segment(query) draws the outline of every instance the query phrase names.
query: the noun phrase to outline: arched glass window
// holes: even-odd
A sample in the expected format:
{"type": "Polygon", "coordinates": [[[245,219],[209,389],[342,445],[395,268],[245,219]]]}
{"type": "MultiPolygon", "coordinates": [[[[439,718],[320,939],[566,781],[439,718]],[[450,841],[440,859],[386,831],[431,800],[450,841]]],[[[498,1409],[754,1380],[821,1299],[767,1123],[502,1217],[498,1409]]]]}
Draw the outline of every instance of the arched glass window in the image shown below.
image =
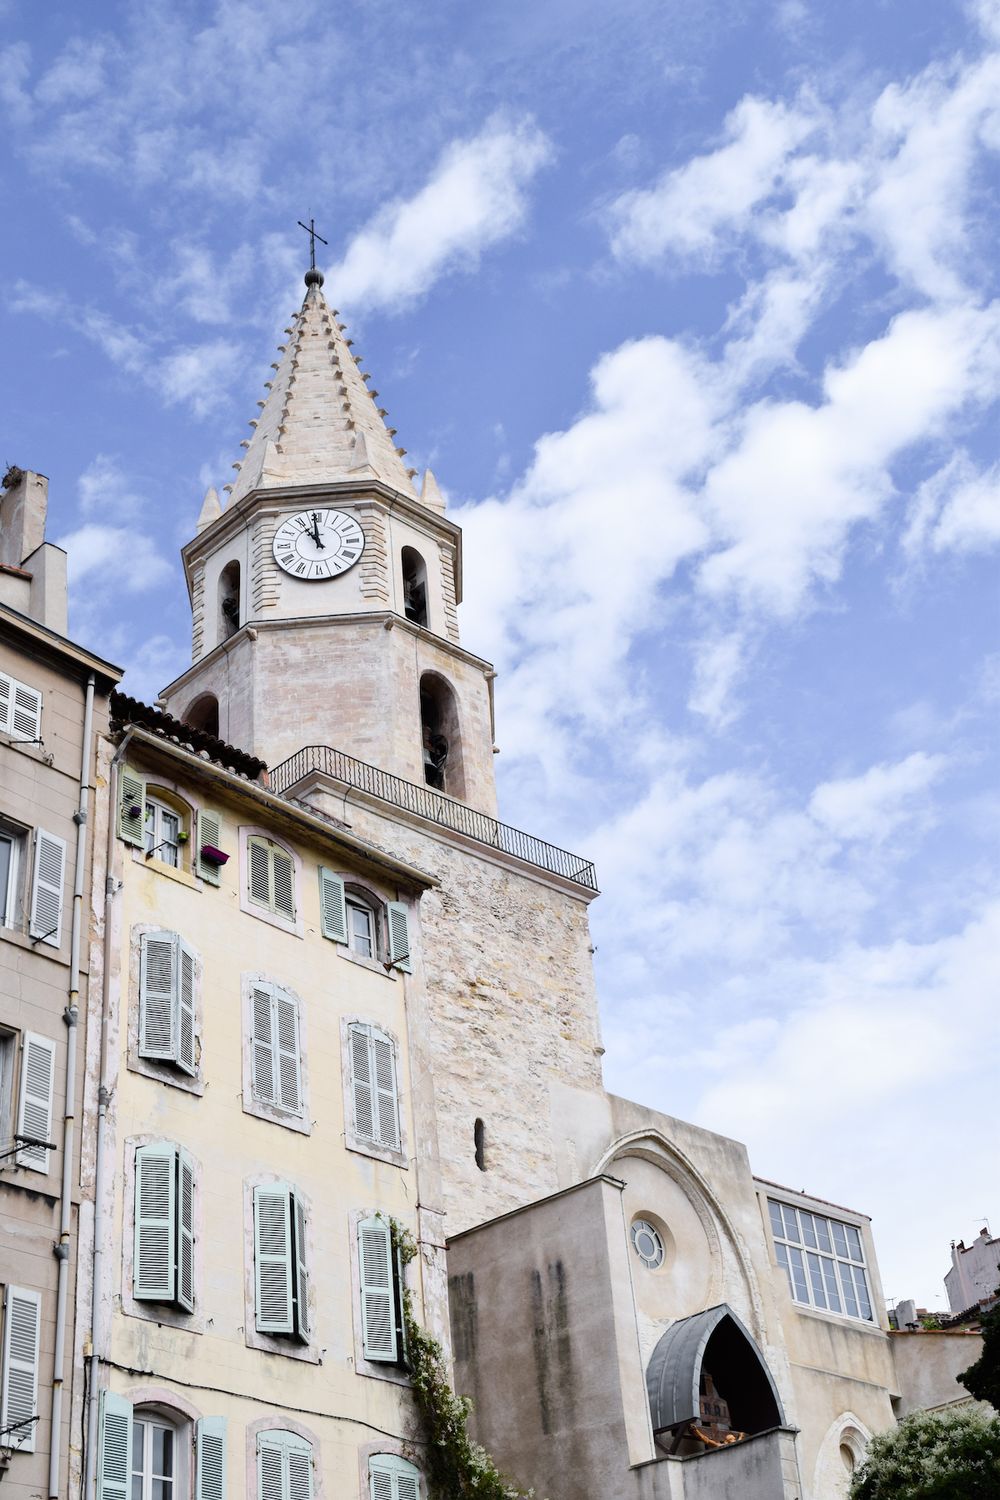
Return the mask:
{"type": "Polygon", "coordinates": [[[406,618],[421,626],[427,627],[429,623],[427,600],[427,589],[426,566],[420,554],[413,547],[403,546],[401,554],[404,614],[406,618]]]}
{"type": "Polygon", "coordinates": [[[191,827],[190,809],[175,794],[147,784],[144,803],[144,851],[147,859],[155,859],[174,868],[185,868],[191,863],[187,856],[191,827]]]}
{"type": "Polygon", "coordinates": [[[424,777],[427,784],[456,798],[464,798],[465,790],[462,747],[456,696],[450,685],[436,673],[425,673],[420,679],[420,696],[422,751],[424,777]]]}
{"type": "Polygon", "coordinates": [[[190,1424],[174,1421],[155,1408],[137,1407],[134,1412],[132,1428],[131,1479],[130,1500],[187,1500],[190,1484],[190,1458],[182,1448],[182,1431],[190,1424]]]}
{"type": "Polygon", "coordinates": [[[240,628],[241,618],[240,564],[236,561],[231,561],[220,573],[218,588],[219,619],[218,638],[220,642],[226,640],[240,628]]]}

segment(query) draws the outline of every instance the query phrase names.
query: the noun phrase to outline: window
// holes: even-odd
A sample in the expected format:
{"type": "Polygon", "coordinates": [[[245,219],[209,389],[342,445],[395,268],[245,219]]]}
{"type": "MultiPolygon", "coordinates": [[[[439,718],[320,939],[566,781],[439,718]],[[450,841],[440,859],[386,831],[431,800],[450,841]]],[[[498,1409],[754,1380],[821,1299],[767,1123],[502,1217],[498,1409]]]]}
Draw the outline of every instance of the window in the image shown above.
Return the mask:
{"type": "Polygon", "coordinates": [[[97,1500],[226,1500],[226,1418],[206,1416],[194,1423],[194,1473],[192,1486],[191,1461],[191,1423],[180,1417],[176,1418],[156,1407],[136,1407],[112,1390],[100,1392],[97,1469],[97,1500]]]}
{"type": "Polygon", "coordinates": [[[778,1263],[786,1274],[793,1299],[798,1303],[868,1321],[875,1321],[866,1276],[861,1238],[856,1226],[769,1199],[768,1206],[778,1263]]]}
{"type": "Polygon", "coordinates": [[[396,1151],[400,1146],[398,1097],[394,1050],[392,1039],[373,1026],[363,1023],[352,1023],[349,1028],[349,1062],[355,1133],[359,1139],[396,1151]]]}
{"type": "Polygon", "coordinates": [[[172,1304],[190,1312],[194,1307],[194,1209],[195,1175],[193,1163],[180,1148],[172,1144],[157,1144],[138,1148],[135,1159],[135,1228],[134,1233],[133,1294],[136,1299],[172,1304]]]}
{"type": "Polygon", "coordinates": [[[486,1137],[485,1122],[480,1118],[476,1118],[474,1125],[474,1157],[477,1168],[481,1171],[486,1172],[486,1137]]]}
{"type": "Polygon", "coordinates": [[[180,862],[180,850],[181,818],[178,812],[155,797],[147,795],[145,802],[144,833],[146,858],[156,857],[163,863],[178,869],[180,862]]]}
{"type": "Polygon", "coordinates": [[[39,742],[41,730],[42,695],[36,689],[0,672],[0,731],[17,741],[39,742]]]}
{"type": "Polygon", "coordinates": [[[8,1285],[4,1293],[0,1399],[0,1429],[2,1445],[27,1452],[35,1452],[38,1398],[39,1339],[41,1320],[41,1298],[39,1292],[8,1285]]]}
{"type": "Polygon", "coordinates": [[[428,785],[461,799],[465,794],[462,748],[456,696],[450,685],[436,673],[423,673],[420,682],[420,699],[422,754],[425,780],[428,785]]]}
{"type": "Polygon", "coordinates": [[[308,1441],[293,1432],[282,1430],[267,1430],[257,1436],[257,1500],[310,1500],[313,1492],[313,1457],[312,1448],[308,1441]]]}
{"type": "Polygon", "coordinates": [[[195,1006],[196,958],[194,953],[176,933],[157,931],[142,934],[141,940],[139,995],[139,1057],[171,1064],[190,1076],[196,1075],[195,1006]]]}
{"type": "Polygon", "coordinates": [[[274,841],[262,836],[252,836],[248,841],[248,894],[252,903],[263,907],[274,914],[291,920],[295,919],[294,882],[294,862],[291,855],[274,841]]]}
{"type": "Polygon", "coordinates": [[[294,997],[268,981],[253,981],[251,992],[251,1090],[254,1100],[298,1116],[303,1112],[302,1070],[298,1006],[294,997]]]}
{"type": "Polygon", "coordinates": [[[639,1218],[634,1220],[630,1227],[630,1240],[639,1259],[647,1269],[656,1270],[663,1264],[665,1253],[663,1240],[657,1228],[647,1220],[639,1218]]]}
{"type": "Polygon", "coordinates": [[[403,1269],[398,1251],[393,1248],[389,1221],[377,1214],[360,1221],[358,1225],[358,1251],[360,1279],[362,1342],[364,1357],[369,1361],[406,1367],[406,1352],[402,1303],[403,1269]]]}
{"type": "Polygon", "coordinates": [[[364,958],[373,959],[379,957],[378,932],[378,918],[372,907],[354,895],[349,895],[346,900],[348,921],[348,945],[353,952],[364,958]]]}
{"type": "Polygon", "coordinates": [[[22,919],[19,899],[20,879],[26,845],[25,831],[5,822],[0,824],[0,926],[18,927],[22,919]]]}
{"type": "Polygon", "coordinates": [[[420,1500],[420,1479],[419,1472],[414,1465],[396,1455],[373,1455],[369,1461],[370,1500],[420,1500]]]}
{"type": "Polygon", "coordinates": [[[401,569],[402,573],[404,613],[407,619],[424,627],[428,626],[426,569],[422,556],[413,548],[405,545],[401,552],[401,569]]]}
{"type": "MultiPolygon", "coordinates": [[[[14,1082],[18,1042],[17,1033],[0,1026],[0,1153],[6,1153],[12,1147],[15,1130],[14,1106],[15,1092],[14,1082]]],[[[12,1160],[8,1155],[0,1159],[0,1170],[10,1165],[12,1160]]]]}
{"type": "Polygon", "coordinates": [[[232,561],[222,571],[219,578],[218,592],[219,606],[218,641],[224,641],[236,633],[240,626],[240,565],[238,561],[232,561]]]}
{"type": "Polygon", "coordinates": [[[21,1066],[16,1132],[18,1139],[27,1142],[19,1147],[16,1158],[18,1164],[43,1174],[48,1172],[53,1118],[53,1098],[55,1078],[55,1041],[29,1032],[24,1034],[22,1041],[21,1066]]]}
{"type": "Polygon", "coordinates": [[[255,1186],[254,1197],[255,1318],[257,1332],[290,1336],[304,1342],[308,1340],[308,1281],[306,1265],[306,1213],[303,1201],[294,1188],[284,1184],[255,1186]]]}
{"type": "Polygon", "coordinates": [[[355,956],[370,961],[383,960],[387,968],[411,973],[409,919],[406,903],[396,901],[383,903],[360,887],[347,883],[343,877],[325,867],[319,867],[319,874],[322,935],[344,946],[355,956]]]}
{"type": "Polygon", "coordinates": [[[64,840],[39,828],[35,830],[29,932],[31,938],[57,948],[61,942],[64,874],[65,868],[66,844],[64,840]]]}

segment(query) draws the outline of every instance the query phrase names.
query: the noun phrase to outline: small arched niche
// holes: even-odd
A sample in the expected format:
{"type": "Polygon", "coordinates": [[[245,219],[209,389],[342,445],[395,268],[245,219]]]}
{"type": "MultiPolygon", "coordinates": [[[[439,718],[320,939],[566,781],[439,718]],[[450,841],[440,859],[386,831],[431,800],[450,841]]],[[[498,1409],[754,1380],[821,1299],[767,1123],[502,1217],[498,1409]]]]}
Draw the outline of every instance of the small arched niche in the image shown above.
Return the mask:
{"type": "Polygon", "coordinates": [[[193,728],[216,737],[219,737],[219,702],[213,693],[203,693],[192,702],[182,716],[184,722],[193,728]]]}
{"type": "Polygon", "coordinates": [[[429,619],[427,597],[427,574],[424,559],[413,547],[403,546],[401,553],[401,563],[403,590],[403,602],[405,618],[423,627],[429,626],[429,619]]]}
{"type": "Polygon", "coordinates": [[[737,1315],[725,1303],[673,1323],[656,1345],[645,1375],[654,1433],[672,1432],[676,1451],[701,1451],[784,1425],[784,1416],[776,1387],[757,1345],[737,1315]]]}
{"type": "Polygon", "coordinates": [[[420,679],[421,736],[424,779],[428,785],[459,799],[465,798],[465,787],[461,739],[456,696],[450,685],[436,673],[427,672],[420,679]]]}
{"type": "Polygon", "coordinates": [[[219,608],[218,629],[218,638],[221,643],[229,638],[240,628],[241,618],[240,563],[234,560],[227,564],[220,574],[218,586],[218,604],[219,608]]]}

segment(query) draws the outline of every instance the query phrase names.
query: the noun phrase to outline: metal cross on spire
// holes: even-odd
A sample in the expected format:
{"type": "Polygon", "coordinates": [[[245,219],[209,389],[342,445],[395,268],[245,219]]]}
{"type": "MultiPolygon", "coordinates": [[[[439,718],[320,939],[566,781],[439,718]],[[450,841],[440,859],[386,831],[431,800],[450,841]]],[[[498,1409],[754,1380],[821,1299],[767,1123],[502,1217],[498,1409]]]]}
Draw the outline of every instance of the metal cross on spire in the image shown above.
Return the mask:
{"type": "Polygon", "coordinates": [[[310,236],[310,270],[316,270],[315,251],[315,243],[317,239],[326,246],[328,243],[324,238],[315,231],[314,219],[311,217],[308,226],[302,221],[298,221],[299,227],[303,227],[310,236]]]}

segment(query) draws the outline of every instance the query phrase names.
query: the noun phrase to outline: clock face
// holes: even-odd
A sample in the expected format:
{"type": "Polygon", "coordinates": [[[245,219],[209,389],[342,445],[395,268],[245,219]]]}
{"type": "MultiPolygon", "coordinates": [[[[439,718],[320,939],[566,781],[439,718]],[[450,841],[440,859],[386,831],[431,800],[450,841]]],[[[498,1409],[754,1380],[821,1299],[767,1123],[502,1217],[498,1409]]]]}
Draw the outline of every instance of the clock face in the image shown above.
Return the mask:
{"type": "Polygon", "coordinates": [[[312,581],[332,578],[348,570],[362,555],[365,544],[364,532],[356,519],[342,511],[318,508],[301,512],[286,519],[278,528],[274,536],[273,551],[276,561],[288,574],[306,581],[312,581]]]}

